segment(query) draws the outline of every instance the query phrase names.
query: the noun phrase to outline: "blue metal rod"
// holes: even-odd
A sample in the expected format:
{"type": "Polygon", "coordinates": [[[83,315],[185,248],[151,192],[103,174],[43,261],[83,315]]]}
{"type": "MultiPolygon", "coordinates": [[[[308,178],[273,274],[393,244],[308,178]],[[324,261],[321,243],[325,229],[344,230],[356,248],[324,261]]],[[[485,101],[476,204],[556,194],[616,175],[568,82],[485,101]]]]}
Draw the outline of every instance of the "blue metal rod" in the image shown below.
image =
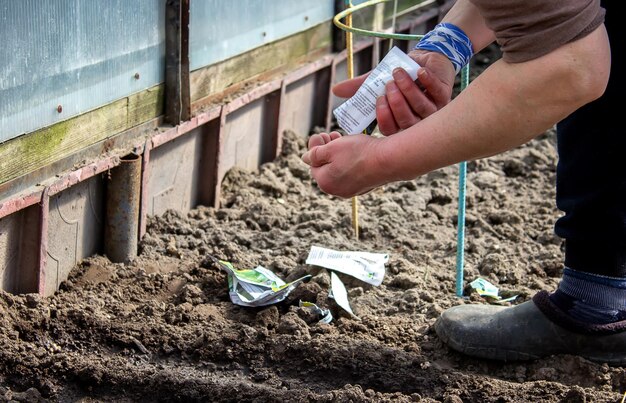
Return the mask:
{"type": "MultiPolygon", "coordinates": [[[[464,161],[459,164],[459,179],[458,202],[457,236],[456,276],[456,295],[460,297],[463,296],[464,266],[465,225],[466,199],[466,185],[467,163],[464,161]]],[[[461,91],[465,89],[469,84],[469,65],[466,65],[461,72],[461,91]]]]}

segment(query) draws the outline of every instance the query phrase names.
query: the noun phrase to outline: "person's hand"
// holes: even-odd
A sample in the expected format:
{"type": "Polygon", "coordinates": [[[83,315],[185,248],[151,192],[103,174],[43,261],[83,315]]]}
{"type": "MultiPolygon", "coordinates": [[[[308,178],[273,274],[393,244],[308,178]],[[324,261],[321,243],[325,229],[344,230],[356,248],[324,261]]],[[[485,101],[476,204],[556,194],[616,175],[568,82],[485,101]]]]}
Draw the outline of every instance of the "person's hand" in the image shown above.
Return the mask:
{"type": "Polygon", "coordinates": [[[311,171],[320,189],[326,193],[345,198],[366,193],[376,187],[385,183],[383,170],[380,163],[381,157],[378,151],[378,144],[381,140],[370,136],[362,135],[342,136],[337,132],[314,134],[309,140],[309,150],[302,156],[302,160],[311,167],[311,171]]]}
{"type": "MultiPolygon", "coordinates": [[[[455,72],[454,67],[447,57],[439,53],[420,50],[414,50],[408,54],[421,66],[418,72],[418,77],[415,83],[404,69],[398,68],[393,73],[394,78],[386,86],[386,93],[377,99],[376,108],[377,120],[380,132],[384,135],[390,135],[410,127],[443,107],[450,101],[454,84],[455,72]]],[[[367,77],[368,73],[350,80],[346,80],[335,85],[332,90],[337,97],[348,98],[355,93],[367,77]]]]}

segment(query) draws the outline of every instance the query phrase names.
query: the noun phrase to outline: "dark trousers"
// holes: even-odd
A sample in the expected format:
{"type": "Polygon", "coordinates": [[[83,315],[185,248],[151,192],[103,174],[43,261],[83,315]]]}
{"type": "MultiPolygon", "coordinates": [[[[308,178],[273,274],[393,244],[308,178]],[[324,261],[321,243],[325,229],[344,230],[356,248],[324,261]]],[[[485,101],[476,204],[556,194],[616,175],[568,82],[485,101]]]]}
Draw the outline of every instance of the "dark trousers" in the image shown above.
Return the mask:
{"type": "Polygon", "coordinates": [[[613,7],[618,6],[616,1],[601,1],[606,11],[605,25],[608,31],[611,44],[612,65],[608,88],[602,97],[578,110],[557,125],[558,150],[559,158],[557,169],[557,207],[565,213],[555,224],[555,233],[565,240],[565,265],[575,270],[616,277],[626,277],[626,110],[623,106],[626,102],[626,65],[624,61],[626,54],[626,34],[621,30],[617,9],[609,10],[608,3],[613,7]]]}

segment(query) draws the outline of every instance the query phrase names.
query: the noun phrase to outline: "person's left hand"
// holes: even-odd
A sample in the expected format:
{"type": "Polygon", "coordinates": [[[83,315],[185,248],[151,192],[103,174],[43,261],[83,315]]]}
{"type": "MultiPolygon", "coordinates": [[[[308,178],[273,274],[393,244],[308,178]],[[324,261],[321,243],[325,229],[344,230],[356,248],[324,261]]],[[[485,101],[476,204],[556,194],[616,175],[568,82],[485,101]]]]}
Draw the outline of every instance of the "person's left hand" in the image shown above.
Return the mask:
{"type": "Polygon", "coordinates": [[[309,165],[320,189],[326,193],[345,198],[365,193],[385,183],[384,177],[385,171],[381,165],[382,157],[379,152],[379,144],[384,139],[363,135],[342,136],[337,132],[314,134],[309,140],[309,150],[302,156],[302,160],[309,165]]]}

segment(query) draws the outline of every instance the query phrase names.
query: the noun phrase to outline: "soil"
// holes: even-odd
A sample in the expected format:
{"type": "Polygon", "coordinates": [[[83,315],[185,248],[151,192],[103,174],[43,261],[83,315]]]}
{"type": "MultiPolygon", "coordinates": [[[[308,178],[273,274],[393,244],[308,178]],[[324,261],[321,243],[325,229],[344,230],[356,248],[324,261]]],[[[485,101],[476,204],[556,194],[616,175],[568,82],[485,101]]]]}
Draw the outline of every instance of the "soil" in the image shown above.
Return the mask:
{"type": "MultiPolygon", "coordinates": [[[[359,197],[360,240],[355,239],[351,224],[351,202],[321,193],[299,156],[306,150],[304,137],[286,132],[282,156],[252,172],[232,168],[222,185],[222,209],[200,207],[184,214],[171,211],[160,217],[151,217],[138,258],[128,264],[113,264],[105,256],[94,256],[79,264],[53,297],[0,293],[0,400],[31,401],[281,401],[564,402],[619,402],[626,387],[625,369],[596,363],[572,355],[553,356],[531,362],[503,363],[473,359],[451,351],[439,341],[431,326],[441,312],[456,304],[489,303],[467,288],[463,299],[455,295],[456,232],[458,167],[447,167],[411,181],[391,184],[359,197]],[[358,320],[342,310],[328,297],[329,271],[304,264],[312,244],[335,249],[389,253],[390,258],[383,284],[375,287],[340,273],[358,320]],[[235,305],[229,300],[226,274],[213,264],[207,253],[231,262],[237,269],[264,266],[288,281],[309,273],[314,277],[297,287],[284,301],[268,307],[248,308],[235,305]],[[301,299],[331,310],[335,319],[326,325],[297,305],[301,299]]],[[[501,155],[468,163],[465,282],[481,277],[497,285],[505,295],[519,294],[514,304],[527,300],[539,290],[556,288],[562,271],[562,240],[553,235],[553,223],[560,214],[553,205],[556,158],[554,132],[550,131],[525,145],[501,155]]]]}

